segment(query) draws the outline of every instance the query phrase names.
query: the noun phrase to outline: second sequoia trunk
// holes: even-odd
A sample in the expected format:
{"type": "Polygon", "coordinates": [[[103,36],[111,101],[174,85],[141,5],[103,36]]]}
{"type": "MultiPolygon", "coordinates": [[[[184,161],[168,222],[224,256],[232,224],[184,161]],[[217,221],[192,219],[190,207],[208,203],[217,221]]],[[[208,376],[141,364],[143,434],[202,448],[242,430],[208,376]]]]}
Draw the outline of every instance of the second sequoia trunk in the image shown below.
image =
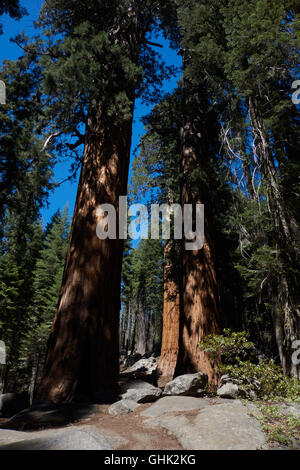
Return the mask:
{"type": "Polygon", "coordinates": [[[164,286],[163,322],[162,342],[160,359],[158,367],[159,374],[165,381],[172,380],[174,375],[178,356],[179,342],[180,305],[180,287],[177,278],[172,271],[172,261],[168,259],[170,250],[170,244],[173,242],[166,243],[165,249],[164,286]]]}
{"type": "Polygon", "coordinates": [[[201,351],[198,344],[206,335],[219,333],[218,320],[219,300],[213,239],[212,238],[211,219],[209,203],[210,178],[206,170],[209,153],[209,148],[205,133],[210,128],[208,124],[203,124],[201,131],[196,130],[199,125],[199,121],[191,121],[185,124],[181,132],[182,136],[182,166],[184,177],[184,181],[182,193],[182,207],[186,204],[193,204],[193,213],[197,204],[205,204],[205,227],[204,248],[197,250],[187,251],[183,245],[183,281],[182,306],[179,341],[179,352],[176,370],[176,375],[200,371],[207,374],[211,382],[217,382],[217,375],[214,367],[215,365],[209,358],[207,353],[201,351]]]}
{"type": "Polygon", "coordinates": [[[98,219],[97,207],[101,204],[110,203],[116,208],[118,233],[119,195],[126,195],[131,142],[132,124],[131,119],[117,124],[105,115],[100,104],[97,113],[88,119],[85,141],[85,147],[70,240],[58,306],[49,341],[45,367],[39,391],[39,398],[60,402],[72,399],[75,394],[96,398],[108,394],[113,395],[116,388],[119,365],[119,324],[121,269],[123,246],[122,240],[101,240],[97,237],[96,230],[98,219]]]}

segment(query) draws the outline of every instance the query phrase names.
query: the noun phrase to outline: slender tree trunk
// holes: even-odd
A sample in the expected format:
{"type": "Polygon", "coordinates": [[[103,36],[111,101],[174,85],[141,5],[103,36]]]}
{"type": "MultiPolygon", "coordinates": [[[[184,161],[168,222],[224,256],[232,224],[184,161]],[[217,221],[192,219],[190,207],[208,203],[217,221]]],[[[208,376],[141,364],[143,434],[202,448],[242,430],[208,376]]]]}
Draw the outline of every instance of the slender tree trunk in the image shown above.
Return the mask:
{"type": "Polygon", "coordinates": [[[176,375],[184,373],[193,373],[199,371],[206,373],[210,381],[215,383],[218,379],[214,368],[215,364],[210,360],[207,353],[200,350],[198,344],[206,335],[219,333],[218,323],[217,319],[219,310],[219,299],[213,243],[211,232],[211,226],[209,206],[209,194],[206,194],[209,189],[209,176],[205,173],[203,163],[206,157],[207,148],[203,139],[203,134],[199,132],[195,136],[195,125],[188,121],[182,130],[182,165],[185,181],[182,192],[182,205],[191,203],[195,214],[195,204],[205,204],[205,233],[204,246],[201,250],[187,251],[183,246],[183,275],[182,312],[180,324],[180,339],[178,360],[176,370],[176,375]],[[195,170],[199,172],[204,183],[202,188],[190,182],[190,176],[195,170]]]}
{"type": "Polygon", "coordinates": [[[247,154],[244,138],[243,133],[239,130],[238,135],[240,143],[240,152],[241,154],[243,171],[245,176],[246,184],[250,199],[255,201],[255,193],[252,178],[251,168],[249,158],[247,154]]]}
{"type": "Polygon", "coordinates": [[[133,313],[132,311],[132,321],[131,325],[132,325],[130,332],[130,354],[133,354],[135,351],[136,343],[136,339],[137,321],[137,314],[135,310],[133,313]]]}
{"type": "Polygon", "coordinates": [[[293,350],[292,346],[294,341],[298,340],[300,335],[299,283],[299,281],[294,273],[299,269],[293,236],[281,193],[277,173],[266,130],[264,120],[260,112],[259,103],[255,97],[250,96],[248,100],[249,114],[253,132],[255,150],[260,164],[262,176],[266,185],[268,208],[271,220],[273,220],[274,230],[278,247],[279,257],[283,267],[278,284],[278,297],[280,305],[274,305],[273,310],[273,320],[278,349],[282,367],[285,374],[294,376],[300,378],[300,364],[293,364],[292,359],[293,350]]]}
{"type": "Polygon", "coordinates": [[[4,365],[4,370],[2,382],[3,383],[2,388],[2,393],[4,394],[8,392],[9,380],[8,381],[9,377],[10,365],[7,358],[7,362],[5,366],[4,365]]]}
{"type": "Polygon", "coordinates": [[[123,351],[124,349],[124,342],[126,325],[127,317],[127,307],[124,307],[126,308],[122,310],[121,317],[119,332],[119,339],[120,351],[123,351]]]}
{"type": "Polygon", "coordinates": [[[41,354],[40,353],[36,353],[33,359],[32,366],[31,376],[28,393],[29,392],[30,405],[31,404],[32,404],[35,398],[36,391],[39,373],[40,366],[41,354]]]}
{"type": "Polygon", "coordinates": [[[151,355],[153,353],[155,336],[155,320],[153,312],[152,312],[150,313],[149,313],[147,329],[147,334],[146,349],[146,353],[151,355]]]}
{"type": "Polygon", "coordinates": [[[159,376],[172,380],[174,376],[178,356],[179,344],[180,305],[180,289],[177,280],[171,271],[172,271],[170,262],[168,259],[170,243],[166,243],[165,248],[164,285],[163,323],[161,354],[158,366],[158,372],[159,376]]]}
{"type": "Polygon", "coordinates": [[[125,332],[124,341],[124,348],[126,352],[126,356],[130,350],[130,342],[132,318],[132,314],[130,300],[127,307],[128,310],[127,315],[127,319],[125,332]]]}
{"type": "Polygon", "coordinates": [[[135,353],[144,356],[146,352],[146,323],[145,314],[142,303],[138,300],[138,307],[136,331],[135,353]]]}
{"type": "Polygon", "coordinates": [[[126,303],[126,304],[123,310],[122,317],[122,324],[120,330],[120,346],[121,350],[125,351],[126,349],[126,336],[128,328],[129,318],[129,304],[126,303]]]}
{"type": "Polygon", "coordinates": [[[58,306],[49,341],[45,367],[39,390],[39,398],[60,402],[71,400],[77,392],[95,398],[101,398],[101,392],[109,390],[112,394],[116,391],[119,365],[119,322],[121,270],[123,243],[118,237],[119,195],[126,195],[132,128],[132,119],[117,124],[104,115],[100,105],[97,113],[88,119],[86,133],[84,154],[66,262],[58,306]],[[104,203],[110,203],[116,208],[117,218],[117,239],[100,240],[96,234],[96,228],[99,221],[97,207],[104,203]]]}

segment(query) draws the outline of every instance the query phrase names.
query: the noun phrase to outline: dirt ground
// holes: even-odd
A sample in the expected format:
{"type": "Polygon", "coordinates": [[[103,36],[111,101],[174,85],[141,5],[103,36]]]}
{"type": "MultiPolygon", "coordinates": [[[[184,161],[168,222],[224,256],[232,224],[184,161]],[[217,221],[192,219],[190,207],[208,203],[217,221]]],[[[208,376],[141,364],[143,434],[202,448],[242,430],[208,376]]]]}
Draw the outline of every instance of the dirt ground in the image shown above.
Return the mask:
{"type": "MultiPolygon", "coordinates": [[[[170,435],[167,430],[159,426],[151,427],[145,423],[146,419],[139,414],[152,404],[145,404],[139,406],[134,412],[126,415],[111,416],[108,412],[109,405],[98,405],[96,413],[92,417],[81,420],[72,425],[75,426],[90,425],[94,427],[99,428],[99,432],[110,437],[119,436],[124,439],[124,443],[120,442],[117,446],[117,450],[183,450],[183,448],[174,436],[170,435]]],[[[116,441],[119,439],[116,437],[116,441]]]]}

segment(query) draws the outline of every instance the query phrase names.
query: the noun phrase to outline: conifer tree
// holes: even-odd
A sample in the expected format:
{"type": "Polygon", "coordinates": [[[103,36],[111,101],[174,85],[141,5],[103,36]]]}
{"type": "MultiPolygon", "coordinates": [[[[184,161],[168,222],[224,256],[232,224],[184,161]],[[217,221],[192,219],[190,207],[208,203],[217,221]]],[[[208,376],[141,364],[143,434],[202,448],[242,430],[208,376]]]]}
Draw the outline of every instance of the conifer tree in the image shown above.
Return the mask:
{"type": "MultiPolygon", "coordinates": [[[[246,180],[250,197],[263,206],[267,200],[268,218],[272,228],[265,236],[270,253],[274,248],[280,261],[277,266],[278,282],[272,283],[272,263],[266,275],[258,266],[261,290],[268,291],[267,297],[272,297],[270,308],[281,363],[285,373],[299,376],[299,370],[291,361],[292,353],[291,346],[299,332],[298,287],[299,256],[295,248],[298,230],[296,220],[285,198],[284,180],[288,167],[295,168],[291,141],[297,142],[295,113],[290,99],[291,85],[298,72],[299,26],[299,3],[291,0],[285,3],[254,0],[247,2],[233,1],[225,2],[217,0],[212,2],[178,2],[179,23],[183,33],[183,50],[188,60],[186,71],[188,79],[195,84],[203,77],[223,127],[222,132],[223,142],[236,169],[241,167],[236,158],[241,158],[243,165],[241,177],[237,178],[235,183],[239,188],[242,180],[246,180]],[[291,125],[287,126],[287,115],[291,125]]],[[[270,263],[270,257],[266,257],[264,263],[270,263]]]]}
{"type": "Polygon", "coordinates": [[[5,321],[2,325],[0,334],[7,343],[8,357],[5,373],[4,387],[13,390],[14,386],[19,386],[22,374],[18,374],[23,366],[23,359],[21,355],[21,345],[28,331],[30,321],[29,310],[33,293],[33,280],[32,275],[37,257],[42,246],[43,236],[43,231],[39,218],[39,212],[53,186],[51,179],[54,161],[52,154],[42,149],[44,141],[40,136],[40,119],[42,119],[42,109],[39,92],[41,77],[41,71],[35,60],[29,55],[25,55],[16,61],[5,61],[0,74],[4,79],[7,86],[7,104],[0,109],[0,152],[1,156],[0,167],[1,182],[0,187],[0,209],[1,229],[0,262],[1,268],[4,272],[1,287],[1,295],[6,299],[6,292],[10,290],[11,283],[15,282],[19,287],[17,296],[2,304],[1,308],[5,321]],[[5,275],[7,262],[12,268],[14,273],[14,281],[5,275]],[[10,316],[5,313],[9,305],[16,313],[10,316]]]}
{"type": "MultiPolygon", "coordinates": [[[[19,19],[27,13],[25,9],[26,8],[21,7],[20,2],[19,0],[1,0],[0,3],[0,17],[4,14],[8,14],[11,18],[19,20],[19,19]]],[[[2,26],[0,23],[0,34],[2,34],[2,26]]]]}
{"type": "Polygon", "coordinates": [[[25,343],[22,348],[26,351],[27,361],[31,371],[31,379],[30,388],[31,396],[33,399],[41,372],[41,368],[44,362],[47,343],[55,311],[57,306],[57,302],[61,285],[67,250],[70,226],[68,219],[68,210],[66,207],[62,213],[59,211],[54,214],[47,228],[44,243],[32,275],[33,277],[33,297],[30,309],[30,324],[25,343]]]}
{"type": "MultiPolygon", "coordinates": [[[[167,95],[152,111],[145,119],[146,127],[146,132],[142,139],[140,152],[133,163],[133,172],[132,189],[133,193],[143,194],[161,204],[171,204],[180,203],[180,190],[182,183],[180,160],[181,143],[180,138],[180,128],[182,121],[181,91],[179,87],[172,95],[167,95]]],[[[171,240],[165,240],[164,249],[164,293],[162,342],[159,366],[159,376],[164,378],[159,380],[173,379],[178,357],[180,313],[180,293],[182,268],[181,251],[181,243],[174,240],[171,233],[171,240]]]]}
{"type": "Polygon", "coordinates": [[[66,263],[58,307],[51,333],[44,374],[39,393],[40,397],[59,402],[70,399],[78,392],[93,398],[101,398],[103,390],[108,392],[110,396],[116,392],[119,361],[119,328],[121,272],[123,240],[98,240],[95,230],[99,221],[97,207],[104,203],[112,204],[119,214],[119,196],[126,194],[131,139],[132,119],[135,98],[141,94],[150,99],[148,86],[157,91],[164,73],[147,41],[147,34],[157,27],[160,15],[166,14],[166,2],[112,1],[87,2],[84,9],[76,0],[50,0],[43,5],[40,23],[50,41],[41,53],[46,70],[44,85],[49,97],[49,114],[52,118],[52,136],[74,135],[76,142],[68,143],[68,147],[71,152],[84,143],[81,171],[66,263]]]}

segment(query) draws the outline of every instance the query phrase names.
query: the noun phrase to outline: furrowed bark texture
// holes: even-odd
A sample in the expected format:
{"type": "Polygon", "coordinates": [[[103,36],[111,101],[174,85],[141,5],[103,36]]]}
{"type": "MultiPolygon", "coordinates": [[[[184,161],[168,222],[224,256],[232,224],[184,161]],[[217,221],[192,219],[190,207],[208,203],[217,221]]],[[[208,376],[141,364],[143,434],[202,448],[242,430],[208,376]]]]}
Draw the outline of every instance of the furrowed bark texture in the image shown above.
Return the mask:
{"type": "Polygon", "coordinates": [[[159,376],[172,379],[174,375],[178,356],[179,344],[180,305],[180,291],[178,283],[171,274],[171,266],[167,259],[168,257],[169,243],[166,243],[165,252],[164,284],[163,322],[162,339],[161,354],[158,369],[159,376]]]}
{"type": "Polygon", "coordinates": [[[88,118],[84,154],[71,233],[59,302],[48,345],[48,351],[42,380],[39,389],[39,398],[60,402],[71,400],[76,393],[95,398],[105,391],[113,394],[116,389],[119,366],[119,322],[121,270],[123,243],[118,237],[119,195],[126,195],[131,139],[132,119],[117,124],[104,116],[100,105],[98,112],[88,118]],[[99,218],[97,207],[104,203],[110,203],[116,208],[117,218],[117,240],[101,240],[97,237],[96,229],[99,218]]]}
{"type": "Polygon", "coordinates": [[[182,204],[192,204],[194,213],[196,204],[205,204],[205,231],[204,248],[188,252],[183,245],[183,281],[182,310],[180,326],[180,337],[178,363],[176,369],[176,376],[185,373],[193,373],[199,371],[206,373],[213,384],[218,380],[213,363],[205,352],[201,351],[198,344],[206,335],[219,333],[218,323],[219,299],[213,243],[211,232],[211,227],[209,205],[209,194],[205,194],[209,187],[209,178],[206,174],[201,163],[205,158],[206,147],[201,134],[195,135],[195,130],[192,122],[186,124],[182,130],[182,166],[185,177],[182,193],[182,204]],[[190,175],[197,170],[205,181],[202,188],[197,184],[196,186],[190,183],[190,175]]]}

